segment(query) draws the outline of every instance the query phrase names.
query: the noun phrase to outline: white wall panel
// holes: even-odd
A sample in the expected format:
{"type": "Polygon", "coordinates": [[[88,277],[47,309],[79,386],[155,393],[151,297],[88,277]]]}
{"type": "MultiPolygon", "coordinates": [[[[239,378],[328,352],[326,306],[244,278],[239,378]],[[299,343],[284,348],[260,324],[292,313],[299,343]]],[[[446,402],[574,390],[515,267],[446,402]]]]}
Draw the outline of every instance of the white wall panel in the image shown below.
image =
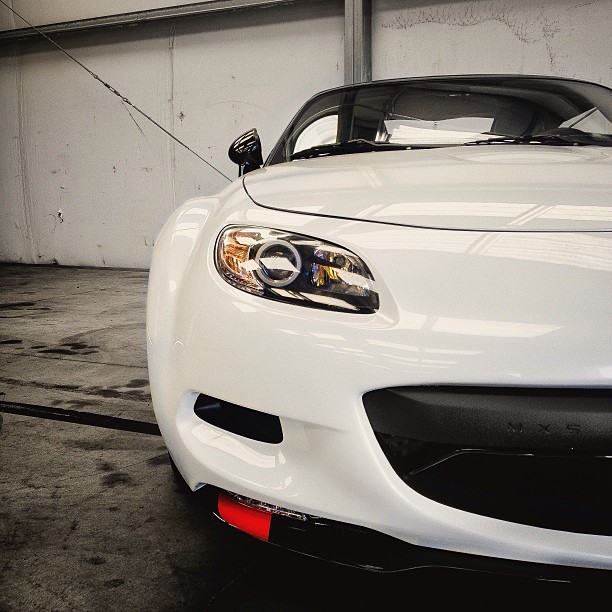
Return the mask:
{"type": "MultiPolygon", "coordinates": [[[[0,175],[0,204],[5,222],[0,225],[0,261],[148,268],[153,241],[164,220],[185,198],[218,192],[228,181],[140,115],[45,40],[28,41],[0,47],[0,81],[3,121],[0,125],[1,158],[0,175]]],[[[342,2],[330,2],[311,7],[303,5],[178,20],[62,37],[60,42],[80,61],[230,178],[237,176],[237,167],[227,159],[227,148],[234,138],[251,127],[258,127],[267,153],[289,119],[306,98],[320,89],[342,84],[343,27],[342,2]]]]}
{"type": "MultiPolygon", "coordinates": [[[[315,10],[305,7],[275,12],[277,17],[257,24],[252,20],[256,13],[245,12],[234,15],[228,27],[221,27],[222,20],[211,21],[202,28],[190,19],[177,23],[174,47],[175,62],[174,131],[181,140],[194,143],[200,153],[233,179],[237,176],[237,167],[227,158],[227,150],[233,138],[253,127],[257,127],[262,140],[265,157],[290,119],[307,98],[321,89],[342,84],[343,28],[342,5],[330,3],[315,10]]],[[[228,182],[194,158],[197,165],[197,172],[182,172],[182,167],[177,168],[177,192],[179,201],[196,193],[216,191],[228,182]]]]}
{"type": "MultiPolygon", "coordinates": [[[[55,261],[68,265],[84,264],[98,266],[138,266],[146,257],[147,248],[144,241],[151,242],[151,217],[160,216],[160,206],[171,211],[172,196],[168,148],[164,138],[136,115],[132,118],[121,101],[61,53],[49,51],[48,44],[43,41],[28,46],[28,51],[22,55],[18,86],[22,97],[22,112],[19,134],[22,162],[21,170],[24,189],[24,204],[19,203],[19,192],[2,204],[10,208],[24,206],[28,223],[26,232],[32,236],[32,251],[24,249],[2,255],[2,259],[48,263],[55,261]]],[[[111,74],[118,90],[128,89],[147,106],[152,114],[162,116],[169,85],[163,77],[167,72],[167,46],[162,38],[154,37],[138,41],[118,40],[111,46],[79,37],[71,39],[69,50],[99,74],[111,74]],[[142,70],[144,66],[156,66],[155,71],[142,70]]],[[[4,252],[5,232],[0,228],[0,247],[4,252]]]]}
{"type": "Polygon", "coordinates": [[[582,2],[574,0],[513,0],[424,2],[420,0],[409,2],[398,0],[373,0],[373,78],[468,73],[472,72],[491,73],[515,72],[578,77],[612,85],[612,0],[593,0],[582,2]]]}

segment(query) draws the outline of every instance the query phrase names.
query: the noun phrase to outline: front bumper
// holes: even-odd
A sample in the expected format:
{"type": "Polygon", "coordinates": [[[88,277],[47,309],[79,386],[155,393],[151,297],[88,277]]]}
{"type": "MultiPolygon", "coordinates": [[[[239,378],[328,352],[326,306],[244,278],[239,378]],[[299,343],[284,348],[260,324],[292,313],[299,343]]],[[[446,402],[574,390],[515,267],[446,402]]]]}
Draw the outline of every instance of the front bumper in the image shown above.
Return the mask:
{"type": "MultiPolygon", "coordinates": [[[[335,313],[264,300],[241,292],[223,282],[214,268],[211,248],[228,215],[218,224],[208,211],[181,264],[172,250],[176,232],[159,237],[152,268],[147,328],[151,389],[156,417],[169,451],[193,491],[207,485],[299,512],[328,524],[350,525],[340,533],[372,532],[421,550],[466,554],[474,557],[578,568],[612,569],[612,537],[602,532],[535,524],[451,503],[405,480],[384,449],[363,405],[366,394],[381,389],[470,385],[489,388],[603,389],[612,387],[612,364],[609,350],[612,244],[611,234],[588,235],[597,242],[602,259],[586,265],[582,259],[553,257],[553,251],[575,248],[572,234],[550,237],[537,235],[495,236],[471,232],[451,232],[384,227],[372,231],[359,224],[260,210],[233,215],[231,223],[254,223],[306,233],[344,245],[364,259],[379,283],[381,310],[371,316],[335,313]],[[270,440],[199,417],[194,408],[200,395],[278,419],[283,437],[270,440]],[[581,290],[568,293],[568,284],[581,290]]],[[[602,454],[612,456],[612,448],[603,440],[602,454]]]]}
{"type": "Polygon", "coordinates": [[[541,581],[561,582],[593,586],[608,585],[610,576],[608,571],[530,563],[472,555],[416,546],[366,528],[313,516],[290,517],[281,508],[264,509],[254,500],[249,500],[212,486],[208,486],[198,492],[199,500],[205,509],[230,527],[237,529],[275,546],[327,562],[377,573],[396,573],[425,568],[448,569],[511,577],[519,577],[541,581]]]}

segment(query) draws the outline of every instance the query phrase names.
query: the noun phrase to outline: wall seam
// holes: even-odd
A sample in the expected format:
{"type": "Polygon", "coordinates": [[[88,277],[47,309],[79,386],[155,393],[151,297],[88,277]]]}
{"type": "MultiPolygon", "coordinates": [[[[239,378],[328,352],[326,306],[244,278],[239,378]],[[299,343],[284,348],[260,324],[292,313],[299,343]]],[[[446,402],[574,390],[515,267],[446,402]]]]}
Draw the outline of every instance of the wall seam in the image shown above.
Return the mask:
{"type": "Polygon", "coordinates": [[[28,157],[24,140],[27,132],[26,126],[25,105],[25,95],[23,87],[23,82],[21,54],[19,52],[19,43],[15,43],[15,52],[16,80],[17,100],[18,148],[23,216],[25,226],[21,232],[25,242],[29,242],[31,261],[36,264],[39,258],[33,235],[33,218],[34,218],[31,194],[29,184],[28,161],[28,157]]]}
{"type": "MultiPolygon", "coordinates": [[[[175,51],[174,53],[176,38],[176,22],[172,21],[170,31],[170,42],[169,46],[170,60],[170,123],[169,130],[175,135],[175,51]]],[[[176,177],[176,142],[171,139],[170,146],[171,163],[170,176],[170,187],[172,195],[173,208],[177,208],[176,177]]]]}

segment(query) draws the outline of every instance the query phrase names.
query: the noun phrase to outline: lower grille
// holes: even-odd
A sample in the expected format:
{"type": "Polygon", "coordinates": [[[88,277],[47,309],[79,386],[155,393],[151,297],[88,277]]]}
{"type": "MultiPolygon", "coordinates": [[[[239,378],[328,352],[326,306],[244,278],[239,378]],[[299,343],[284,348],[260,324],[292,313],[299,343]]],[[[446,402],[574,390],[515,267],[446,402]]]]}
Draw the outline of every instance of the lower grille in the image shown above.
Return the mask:
{"type": "Polygon", "coordinates": [[[393,468],[406,484],[423,495],[443,504],[480,515],[538,527],[588,534],[612,535],[612,499],[607,490],[612,478],[612,390],[538,389],[498,389],[465,387],[388,388],[368,393],[363,398],[366,411],[382,449],[393,468]]]}

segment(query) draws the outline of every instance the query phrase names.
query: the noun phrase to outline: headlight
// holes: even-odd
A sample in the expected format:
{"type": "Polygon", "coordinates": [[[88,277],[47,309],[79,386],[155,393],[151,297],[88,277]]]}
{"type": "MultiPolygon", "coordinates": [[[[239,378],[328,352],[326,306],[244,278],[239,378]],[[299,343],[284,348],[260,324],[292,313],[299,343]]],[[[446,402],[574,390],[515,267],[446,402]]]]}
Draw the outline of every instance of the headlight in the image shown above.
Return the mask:
{"type": "Polygon", "coordinates": [[[315,238],[268,228],[233,226],[225,229],[218,238],[215,253],[215,261],[218,271],[227,282],[236,288],[265,298],[319,308],[364,313],[372,313],[378,309],[379,300],[371,273],[365,263],[353,253],[337,245],[321,241],[315,238]]]}

